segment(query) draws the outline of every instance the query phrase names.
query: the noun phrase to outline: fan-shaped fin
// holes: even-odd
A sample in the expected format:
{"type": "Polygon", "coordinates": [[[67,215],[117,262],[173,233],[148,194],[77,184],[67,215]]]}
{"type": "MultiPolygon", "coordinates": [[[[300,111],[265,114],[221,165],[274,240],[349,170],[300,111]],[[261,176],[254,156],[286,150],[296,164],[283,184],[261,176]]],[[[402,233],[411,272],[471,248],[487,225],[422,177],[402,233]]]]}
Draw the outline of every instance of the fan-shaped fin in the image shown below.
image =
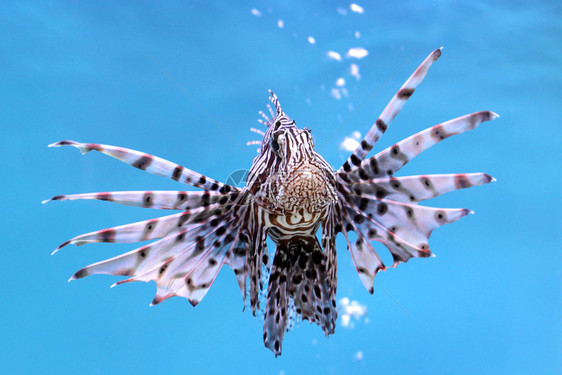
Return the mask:
{"type": "MultiPolygon", "coordinates": [[[[468,209],[444,209],[422,206],[410,202],[396,201],[352,190],[358,184],[350,185],[341,184],[339,194],[342,207],[341,228],[345,235],[355,265],[361,279],[368,291],[372,292],[373,279],[378,271],[386,268],[368,241],[378,241],[384,244],[392,253],[395,267],[399,262],[404,262],[413,257],[427,257],[431,255],[428,244],[429,238],[433,230],[442,225],[453,222],[470,213],[468,209]],[[351,241],[346,233],[351,231],[357,234],[356,242],[351,241]]],[[[370,185],[364,184],[365,190],[370,185]]],[[[377,187],[373,186],[376,195],[377,187]]]]}
{"type": "MultiPolygon", "coordinates": [[[[232,225],[224,225],[223,222],[228,217],[228,213],[224,215],[214,215],[203,223],[196,225],[188,225],[183,229],[175,231],[160,240],[139,248],[128,253],[100,262],[96,263],[84,268],[76,273],[74,278],[80,278],[92,274],[141,275],[148,271],[156,269],[160,265],[188,250],[192,250],[192,254],[196,255],[202,253],[206,245],[210,245],[207,236],[217,232],[222,235],[227,229],[231,230],[232,225]],[[122,270],[128,270],[124,274],[122,270]]],[[[232,242],[232,234],[229,236],[225,236],[228,243],[232,242]]],[[[174,272],[173,269],[168,272],[174,272]]]]}
{"type": "Polygon", "coordinates": [[[416,233],[421,233],[425,236],[430,234],[432,230],[442,225],[455,221],[469,213],[471,210],[463,209],[445,209],[423,206],[413,203],[400,202],[365,194],[361,196],[348,192],[347,199],[349,206],[366,217],[374,220],[387,228],[391,228],[395,226],[402,228],[407,235],[415,236],[416,233]]]}
{"type": "Polygon", "coordinates": [[[392,121],[400,111],[414,92],[417,87],[424,79],[432,63],[438,59],[441,55],[441,48],[432,52],[422,63],[403,85],[398,91],[387,105],[375,123],[363,139],[360,144],[347,161],[343,165],[338,172],[344,171],[349,172],[354,166],[358,166],[380,138],[392,121]]]}
{"type": "Polygon", "coordinates": [[[225,215],[220,221],[225,224],[203,237],[199,235],[196,239],[195,249],[185,251],[177,256],[178,259],[174,259],[167,268],[165,276],[157,280],[157,292],[152,304],[156,304],[173,296],[178,296],[187,298],[193,306],[197,305],[205,295],[216,278],[224,263],[230,265],[234,270],[241,289],[245,288],[246,273],[244,267],[246,255],[245,247],[248,247],[247,237],[244,233],[243,217],[245,213],[246,207],[239,207],[229,215],[225,215]],[[239,261],[232,264],[233,258],[239,261]],[[232,267],[241,264],[241,268],[232,267]]]}
{"type": "Polygon", "coordinates": [[[156,304],[167,298],[174,296],[182,296],[187,298],[194,306],[202,299],[214,281],[222,265],[226,263],[228,256],[239,244],[240,230],[238,217],[240,209],[236,205],[225,213],[212,215],[206,222],[195,225],[190,225],[186,228],[151,244],[142,247],[125,254],[88,266],[78,271],[71,279],[76,279],[95,274],[107,274],[132,276],[131,278],[117,282],[116,285],[136,281],[155,281],[157,285],[157,292],[152,304],[156,304]]]}
{"type": "Polygon", "coordinates": [[[382,151],[375,156],[380,169],[388,175],[394,174],[404,165],[422,152],[434,145],[451,136],[459,134],[469,130],[475,129],[480,123],[492,120],[499,116],[491,111],[482,111],[456,118],[434,126],[416,134],[382,151]]]}
{"type": "Polygon", "coordinates": [[[164,238],[121,255],[99,262],[92,264],[81,269],[74,274],[71,280],[79,279],[94,274],[105,274],[131,276],[141,273],[153,268],[157,265],[161,264],[185,248],[185,240],[189,230],[185,229],[173,235],[170,235],[164,238]]]}
{"type": "MultiPolygon", "coordinates": [[[[205,239],[208,249],[204,250],[200,257],[195,254],[181,254],[175,259],[169,263],[169,275],[162,277],[161,279],[155,280],[157,284],[157,292],[152,304],[157,304],[163,300],[173,296],[179,296],[187,298],[193,306],[197,305],[207,293],[227,258],[228,252],[232,250],[234,243],[231,241],[236,233],[232,231],[234,224],[228,227],[231,230],[230,235],[216,236],[216,230],[213,236],[210,236],[205,239]],[[226,240],[230,241],[226,244],[222,244],[226,240]],[[218,241],[222,245],[216,245],[218,241]]],[[[199,242],[194,247],[201,246],[199,242]]]]}
{"type": "Polygon", "coordinates": [[[342,215],[342,225],[344,232],[350,251],[358,250],[352,257],[361,280],[367,290],[371,293],[373,292],[372,284],[374,277],[378,271],[386,269],[386,266],[380,261],[373,247],[369,245],[364,253],[366,240],[382,242],[390,251],[395,261],[393,267],[397,265],[400,261],[405,262],[412,257],[429,257],[431,254],[427,242],[418,246],[408,242],[372,218],[366,217],[350,207],[347,211],[347,216],[342,215]],[[352,243],[346,233],[352,231],[361,233],[356,242],[352,243]],[[375,262],[371,259],[377,259],[375,262]]]}
{"type": "Polygon", "coordinates": [[[218,203],[208,207],[202,207],[189,210],[155,219],[151,219],[138,222],[96,231],[77,236],[61,244],[53,253],[70,244],[78,246],[88,243],[103,242],[119,243],[138,242],[148,240],[161,238],[175,232],[179,231],[187,225],[201,223],[209,221],[211,217],[223,213],[218,203]]]}

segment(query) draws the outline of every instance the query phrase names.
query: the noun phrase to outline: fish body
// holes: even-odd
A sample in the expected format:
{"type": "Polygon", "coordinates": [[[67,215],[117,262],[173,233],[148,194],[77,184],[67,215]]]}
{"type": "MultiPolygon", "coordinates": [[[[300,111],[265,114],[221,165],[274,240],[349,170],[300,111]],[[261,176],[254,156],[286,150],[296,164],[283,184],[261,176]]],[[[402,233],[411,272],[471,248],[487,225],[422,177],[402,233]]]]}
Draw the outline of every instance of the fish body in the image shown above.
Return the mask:
{"type": "Polygon", "coordinates": [[[281,354],[283,337],[294,316],[319,324],[326,335],[334,333],[337,315],[336,305],[337,273],[336,236],[342,232],[361,282],[373,294],[373,281],[377,272],[387,268],[371,244],[373,240],[382,243],[393,255],[393,267],[414,257],[430,257],[429,238],[433,230],[442,225],[453,222],[470,213],[469,209],[445,209],[423,206],[418,203],[450,191],[488,183],[494,179],[485,173],[409,176],[397,177],[395,173],[421,152],[450,136],[473,129],[483,122],[498,117],[495,113],[487,111],[473,113],[428,128],[368,158],[368,154],[421,82],[432,64],[442,55],[440,48],[429,55],[394,96],[353,153],[335,172],[316,150],[309,128],[300,129],[283,111],[276,95],[270,92],[270,117],[261,112],[266,130],[263,137],[243,188],[231,186],[150,154],[114,146],[63,141],[50,146],[74,146],[82,152],[97,151],[121,160],[136,168],[202,189],[198,191],[138,191],[110,192],[55,196],[52,200],[94,199],[148,208],[180,211],[163,217],[96,231],[75,237],[59,246],[56,251],[69,244],[79,245],[96,242],[124,242],[155,241],[119,256],[87,266],[75,273],[71,280],[94,274],[109,274],[129,277],[115,284],[137,281],[155,281],[157,289],[152,305],[174,296],[186,297],[195,307],[206,294],[223,265],[229,265],[234,270],[244,301],[248,294],[252,312],[264,311],[263,343],[277,355],[281,354]],[[271,238],[276,248],[271,262],[267,247],[266,239],[271,238]],[[267,289],[265,302],[260,296],[267,289]]]}

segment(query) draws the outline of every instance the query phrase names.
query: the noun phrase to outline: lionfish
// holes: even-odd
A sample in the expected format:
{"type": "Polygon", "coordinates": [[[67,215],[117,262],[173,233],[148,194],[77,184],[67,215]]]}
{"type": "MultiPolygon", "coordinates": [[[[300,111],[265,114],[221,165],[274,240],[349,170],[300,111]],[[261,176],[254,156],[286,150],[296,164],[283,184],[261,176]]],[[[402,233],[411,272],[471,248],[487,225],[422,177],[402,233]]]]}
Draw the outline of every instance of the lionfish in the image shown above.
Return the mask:
{"type": "Polygon", "coordinates": [[[482,111],[467,115],[436,125],[407,138],[367,159],[367,155],[426,75],[430,67],[442,54],[438,48],[426,58],[394,96],[348,160],[335,172],[315,149],[311,131],[307,128],[301,129],[284,113],[276,95],[270,91],[270,117],[259,111],[267,128],[243,188],[228,185],[156,156],[120,147],[60,140],[49,147],[74,146],[84,153],[94,150],[118,159],[136,168],[202,189],[198,191],[124,191],[55,196],[51,200],[97,199],[127,205],[181,211],[167,216],[101,230],[77,236],[61,244],[55,252],[66,246],[100,242],[122,243],[158,240],[121,255],[77,270],[70,281],[94,274],[129,276],[113,285],[137,281],[156,281],[157,289],[152,306],[174,296],[186,297],[193,306],[201,302],[224,264],[233,268],[245,305],[249,278],[249,298],[253,314],[263,312],[263,339],[266,347],[280,356],[285,332],[295,317],[319,324],[327,337],[334,332],[337,315],[336,302],[336,235],[342,232],[361,282],[371,294],[375,275],[386,268],[370,241],[380,241],[393,255],[393,267],[414,257],[432,257],[427,241],[435,228],[456,221],[471,212],[467,209],[445,209],[422,206],[417,203],[450,191],[488,183],[495,179],[484,173],[429,175],[395,177],[396,172],[421,152],[449,137],[477,127],[480,123],[499,117],[494,112],[482,111]],[[270,264],[266,241],[268,236],[275,245],[274,259],[270,264]],[[321,241],[315,236],[321,227],[321,241]]]}

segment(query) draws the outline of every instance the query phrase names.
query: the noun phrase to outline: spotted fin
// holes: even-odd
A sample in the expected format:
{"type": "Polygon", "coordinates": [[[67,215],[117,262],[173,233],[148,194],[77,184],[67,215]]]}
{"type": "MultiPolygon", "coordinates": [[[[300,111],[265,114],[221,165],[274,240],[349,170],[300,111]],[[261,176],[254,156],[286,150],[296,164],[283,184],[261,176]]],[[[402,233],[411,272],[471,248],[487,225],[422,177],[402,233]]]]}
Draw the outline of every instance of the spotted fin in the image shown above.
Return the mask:
{"type": "Polygon", "coordinates": [[[72,146],[78,149],[84,154],[93,150],[97,151],[115,158],[124,162],[134,167],[156,175],[162,176],[190,185],[207,190],[218,191],[225,193],[235,189],[231,186],[210,178],[179,165],[158,157],[146,153],[125,148],[107,145],[90,143],[81,143],[69,140],[64,140],[52,144],[48,147],[72,146]]]}
{"type": "Polygon", "coordinates": [[[154,156],[118,147],[94,144],[84,144],[71,141],[62,141],[51,146],[72,145],[84,153],[94,150],[107,154],[140,169],[205,189],[200,192],[170,191],[139,191],[96,193],[55,196],[52,200],[96,199],[110,201],[121,204],[162,209],[183,210],[176,214],[92,232],[75,237],[59,246],[56,251],[69,244],[80,245],[97,242],[136,242],[148,240],[157,240],[129,252],[85,267],[75,273],[70,280],[78,279],[95,274],[108,274],[130,277],[125,280],[118,281],[115,285],[135,281],[156,281],[157,291],[152,303],[156,304],[172,296],[183,296],[195,305],[204,297],[223,265],[227,264],[233,268],[244,298],[248,271],[247,258],[251,242],[249,227],[253,206],[244,191],[216,181],[177,165],[154,156]]]}
{"type": "Polygon", "coordinates": [[[242,244],[238,227],[238,216],[240,212],[232,209],[223,214],[213,215],[211,220],[185,229],[167,236],[160,240],[127,253],[86,267],[75,273],[71,280],[94,274],[106,274],[126,276],[133,276],[128,279],[119,281],[115,285],[136,281],[155,281],[157,285],[157,292],[152,304],[156,304],[172,296],[181,296],[186,298],[194,305],[198,304],[207,292],[214,281],[221,267],[228,262],[229,255],[242,244]]]}
{"type": "Polygon", "coordinates": [[[354,166],[358,166],[384,133],[392,121],[402,109],[408,99],[411,97],[415,90],[423,80],[432,64],[440,57],[442,48],[439,48],[431,53],[422,63],[403,85],[393,97],[369,131],[365,136],[357,148],[343,165],[338,172],[349,172],[354,166]]]}
{"type": "Polygon", "coordinates": [[[481,173],[395,177],[395,173],[418,154],[446,138],[476,128],[480,123],[499,117],[495,113],[488,111],[477,112],[442,123],[420,132],[380,152],[371,158],[363,160],[425,76],[430,66],[442,53],[437,49],[423,62],[392,99],[356,150],[337,172],[339,217],[335,219],[337,232],[343,232],[355,266],[362,282],[369,292],[373,293],[373,281],[377,272],[387,268],[370,242],[377,241],[386,246],[393,256],[393,267],[414,257],[432,257],[428,241],[433,230],[445,224],[454,222],[472,212],[467,209],[445,209],[422,206],[417,203],[451,191],[489,183],[494,180],[491,176],[481,173]]]}
{"type": "Polygon", "coordinates": [[[373,280],[378,271],[387,269],[386,267],[370,243],[364,232],[359,229],[359,223],[355,223],[345,208],[342,208],[341,228],[342,228],[352,259],[361,281],[369,293],[373,293],[373,280]],[[353,231],[357,233],[358,237],[356,241],[350,240],[350,236],[347,233],[353,231]]]}
{"type": "Polygon", "coordinates": [[[269,281],[264,321],[264,344],[277,356],[281,354],[283,337],[290,317],[290,311],[293,307],[301,319],[320,324],[326,336],[334,332],[337,315],[335,299],[335,291],[331,287],[331,281],[326,272],[326,258],[316,237],[295,236],[290,239],[280,241],[276,250],[269,281]]]}
{"type": "MultiPolygon", "coordinates": [[[[240,226],[246,214],[247,206],[230,204],[211,212],[206,219],[196,224],[186,221],[178,225],[182,213],[173,216],[168,220],[172,225],[173,230],[166,228],[160,234],[161,239],[122,255],[84,267],[73,275],[72,280],[95,274],[107,274],[123,276],[130,276],[130,278],[118,281],[115,285],[136,281],[156,281],[157,291],[152,304],[157,304],[173,296],[185,297],[194,305],[198,304],[210,288],[222,266],[227,263],[234,269],[238,279],[245,278],[244,264],[248,245],[248,237],[240,226]]],[[[132,228],[131,233],[136,233],[132,228]]]]}
{"type": "Polygon", "coordinates": [[[354,242],[349,240],[349,235],[345,233],[354,263],[361,279],[368,291],[372,293],[373,280],[377,272],[386,269],[386,267],[369,241],[378,241],[384,244],[392,253],[394,260],[393,268],[400,262],[406,262],[412,257],[428,257],[432,255],[428,244],[429,238],[434,229],[445,224],[451,223],[470,213],[469,209],[444,209],[421,206],[414,203],[408,203],[388,200],[366,195],[358,196],[349,193],[344,204],[341,226],[344,232],[356,232],[357,238],[354,242]]]}
{"type": "Polygon", "coordinates": [[[500,116],[490,111],[482,111],[456,118],[429,128],[411,136],[380,152],[376,155],[368,159],[361,162],[358,166],[354,167],[347,173],[338,173],[346,182],[354,182],[372,179],[385,176],[392,176],[402,167],[422,152],[434,145],[451,136],[456,135],[475,128],[482,122],[489,121],[500,116]]]}
{"type": "Polygon", "coordinates": [[[202,207],[191,210],[187,210],[179,213],[162,217],[119,226],[96,231],[77,236],[61,244],[54,252],[58,251],[62,248],[70,244],[80,246],[89,243],[103,242],[118,243],[124,243],[137,242],[161,238],[181,230],[187,225],[197,223],[204,223],[211,220],[212,216],[215,215],[221,211],[217,204],[213,207],[202,207]]]}
{"type": "Polygon", "coordinates": [[[247,258],[245,267],[247,270],[250,281],[250,303],[253,315],[260,310],[260,292],[263,288],[262,271],[264,266],[269,271],[269,259],[266,241],[268,232],[265,226],[264,211],[252,206],[254,214],[250,216],[249,234],[250,238],[247,258]]]}
{"type": "Polygon", "coordinates": [[[188,210],[194,207],[208,207],[218,203],[223,204],[232,198],[232,194],[223,194],[207,191],[192,192],[194,191],[136,191],[106,192],[66,195],[58,195],[48,200],[43,201],[42,203],[59,200],[99,200],[112,202],[124,205],[158,209],[181,210],[188,210]]]}
{"type": "Polygon", "coordinates": [[[457,174],[425,175],[398,177],[381,177],[350,184],[353,194],[360,196],[368,196],[371,198],[385,198],[389,200],[400,202],[418,202],[436,197],[451,191],[489,183],[494,180],[490,175],[483,173],[471,173],[467,174],[457,174]]]}
{"type": "Polygon", "coordinates": [[[337,261],[336,238],[338,232],[337,228],[337,224],[340,220],[338,216],[338,212],[336,210],[336,205],[333,205],[328,208],[328,212],[322,224],[322,248],[324,249],[325,261],[326,279],[329,285],[330,295],[335,296],[337,289],[337,261]]]}

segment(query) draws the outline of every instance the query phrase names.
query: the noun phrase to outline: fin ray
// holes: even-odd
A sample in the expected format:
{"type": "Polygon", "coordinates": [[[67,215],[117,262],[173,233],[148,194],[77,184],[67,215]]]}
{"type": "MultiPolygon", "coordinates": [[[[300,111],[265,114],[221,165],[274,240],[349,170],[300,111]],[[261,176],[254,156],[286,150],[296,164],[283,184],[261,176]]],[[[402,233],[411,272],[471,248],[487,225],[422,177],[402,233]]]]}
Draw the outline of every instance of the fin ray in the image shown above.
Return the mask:
{"type": "Polygon", "coordinates": [[[441,55],[442,47],[431,53],[420,65],[392,98],[374,124],[365,136],[357,148],[338,171],[339,172],[343,171],[348,172],[355,166],[358,166],[384,133],[392,121],[397,115],[414,92],[417,87],[422,82],[431,66],[441,55]]]}
{"type": "Polygon", "coordinates": [[[227,192],[239,189],[210,178],[182,166],[153,155],[130,149],[108,145],[89,143],[81,143],[69,140],[64,140],[49,145],[49,147],[72,146],[78,149],[84,154],[93,150],[97,151],[122,161],[134,167],[156,175],[165,177],[206,190],[218,190],[222,192],[227,192]]]}
{"type": "Polygon", "coordinates": [[[451,136],[456,135],[475,128],[481,123],[495,119],[498,115],[489,111],[481,111],[453,119],[426,129],[411,136],[384,150],[372,157],[363,161],[347,173],[339,173],[339,177],[345,180],[354,182],[388,176],[392,176],[402,167],[422,152],[434,145],[451,136]]]}
{"type": "Polygon", "coordinates": [[[73,238],[65,242],[55,249],[54,253],[66,246],[70,244],[80,246],[89,243],[103,242],[118,243],[124,243],[137,242],[161,238],[178,231],[188,224],[206,222],[214,214],[216,210],[220,211],[219,205],[217,204],[212,206],[183,211],[183,212],[154,219],[145,220],[129,224],[104,229],[80,235],[73,238]]]}
{"type": "Polygon", "coordinates": [[[469,174],[455,174],[423,175],[399,177],[380,177],[369,180],[356,182],[350,185],[354,193],[360,195],[364,194],[399,202],[418,202],[436,197],[451,191],[486,184],[494,180],[490,175],[482,173],[471,173],[469,174]]]}
{"type": "Polygon", "coordinates": [[[237,246],[239,234],[238,222],[236,213],[238,206],[234,206],[230,211],[222,214],[215,214],[212,219],[197,225],[190,225],[180,231],[169,235],[157,241],[129,252],[110,259],[87,266],[77,272],[71,279],[76,279],[95,274],[106,274],[130,276],[129,279],[118,281],[116,285],[137,281],[155,281],[157,285],[157,292],[152,304],[156,304],[171,296],[181,296],[187,298],[195,306],[205,295],[214,281],[220,269],[227,261],[229,253],[237,246]]]}
{"type": "Polygon", "coordinates": [[[124,205],[158,209],[181,210],[186,210],[195,207],[205,207],[217,203],[225,204],[228,200],[230,196],[206,190],[204,191],[130,191],[108,192],[88,193],[68,195],[58,195],[48,200],[43,201],[42,203],[58,200],[62,201],[69,200],[97,200],[108,201],[124,205]]]}

